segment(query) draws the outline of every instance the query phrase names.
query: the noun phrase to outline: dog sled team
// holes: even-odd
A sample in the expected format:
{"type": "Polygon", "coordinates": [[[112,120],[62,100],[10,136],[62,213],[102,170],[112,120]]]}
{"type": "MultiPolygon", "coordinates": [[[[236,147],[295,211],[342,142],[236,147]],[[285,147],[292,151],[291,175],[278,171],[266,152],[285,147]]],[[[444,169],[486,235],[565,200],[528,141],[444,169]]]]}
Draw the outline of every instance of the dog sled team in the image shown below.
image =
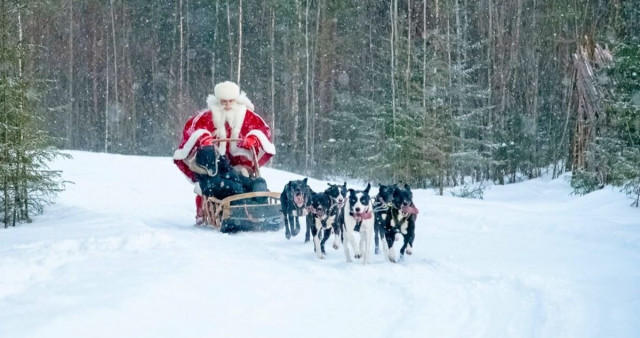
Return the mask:
{"type": "Polygon", "coordinates": [[[316,193],[309,187],[306,178],[302,180],[294,180],[286,184],[280,197],[285,227],[285,235],[288,240],[300,232],[300,217],[305,217],[306,230],[305,235],[305,243],[313,239],[314,251],[318,258],[324,259],[326,254],[325,245],[330,236],[334,236],[333,248],[338,250],[341,243],[343,245],[346,262],[352,262],[351,249],[354,253],[354,258],[362,260],[363,264],[369,264],[371,256],[371,248],[375,240],[375,254],[379,254],[381,245],[385,258],[392,262],[400,262],[404,260],[404,254],[411,255],[415,236],[415,223],[418,211],[413,202],[413,195],[409,185],[402,187],[395,185],[380,185],[376,196],[372,196],[370,183],[364,190],[347,189],[347,185],[328,184],[328,188],[324,192],[316,193]],[[356,233],[359,233],[359,241],[356,240],[356,233]]]}
{"type": "MultiPolygon", "coordinates": [[[[352,261],[350,249],[354,251],[354,257],[366,264],[370,261],[372,240],[375,240],[375,253],[379,254],[381,245],[385,256],[392,262],[402,261],[405,254],[411,255],[415,236],[415,222],[418,212],[412,201],[412,193],[409,186],[381,185],[376,196],[370,196],[371,184],[363,190],[347,189],[346,183],[342,185],[330,184],[324,192],[314,193],[305,180],[289,181],[280,196],[280,206],[284,221],[285,235],[288,240],[300,232],[300,217],[306,217],[305,243],[312,239],[317,257],[322,259],[326,256],[325,245],[330,236],[334,236],[333,249],[339,249],[341,243],[348,263],[352,261]],[[355,238],[359,233],[359,243],[355,238]]],[[[248,192],[267,191],[266,181],[259,176],[259,169],[276,153],[269,126],[254,110],[254,106],[237,84],[226,81],[216,84],[213,95],[207,97],[207,108],[189,119],[184,126],[181,143],[173,156],[174,163],[194,186],[196,209],[196,226],[205,223],[203,205],[208,197],[220,199],[248,192]]]]}

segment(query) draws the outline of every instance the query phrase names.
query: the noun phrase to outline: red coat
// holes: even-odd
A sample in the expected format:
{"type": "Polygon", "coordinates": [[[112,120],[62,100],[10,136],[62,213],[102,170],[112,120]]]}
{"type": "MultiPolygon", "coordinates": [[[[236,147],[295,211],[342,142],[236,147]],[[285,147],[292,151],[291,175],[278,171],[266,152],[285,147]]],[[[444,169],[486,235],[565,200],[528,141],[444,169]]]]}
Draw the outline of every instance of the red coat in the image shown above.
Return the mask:
{"type": "MultiPolygon", "coordinates": [[[[253,106],[249,100],[242,94],[233,110],[228,112],[218,105],[215,98],[211,94],[207,100],[209,109],[201,112],[188,120],[185,125],[181,142],[173,157],[175,163],[186,176],[195,182],[195,175],[188,165],[193,161],[195,154],[203,139],[210,137],[217,139],[231,138],[236,139],[244,139],[248,136],[253,135],[258,139],[256,151],[259,165],[264,165],[275,153],[275,147],[271,141],[272,137],[270,128],[262,118],[251,110],[253,106]]],[[[214,143],[219,153],[224,154],[229,158],[232,166],[237,167],[245,167],[251,171],[253,167],[253,156],[250,148],[246,146],[241,142],[226,142],[214,143]]]]}

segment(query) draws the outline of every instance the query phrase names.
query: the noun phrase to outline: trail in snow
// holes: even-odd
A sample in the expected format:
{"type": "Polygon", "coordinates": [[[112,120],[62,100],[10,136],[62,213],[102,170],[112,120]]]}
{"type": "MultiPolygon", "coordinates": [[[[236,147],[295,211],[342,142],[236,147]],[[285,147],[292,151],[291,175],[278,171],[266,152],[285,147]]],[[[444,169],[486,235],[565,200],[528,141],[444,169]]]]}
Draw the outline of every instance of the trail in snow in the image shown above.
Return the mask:
{"type": "MultiPolygon", "coordinates": [[[[513,185],[488,187],[484,201],[435,196],[432,191],[414,190],[414,200],[419,210],[414,253],[401,264],[388,263],[378,254],[369,266],[345,262],[343,250],[327,249],[327,260],[317,260],[311,243],[304,244],[304,233],[286,241],[284,231],[230,235],[193,227],[194,199],[191,187],[167,158],[71,152],[75,159],[55,161],[51,167],[63,170],[64,179],[75,182],[32,224],[0,231],[0,337],[178,337],[240,336],[245,337],[324,337],[328,335],[383,337],[635,337],[640,330],[640,268],[640,213],[617,191],[608,188],[582,197],[572,196],[566,180],[537,179],[513,185]]],[[[263,174],[272,190],[279,191],[288,181],[302,176],[264,167],[263,174]]],[[[313,190],[323,191],[327,182],[310,179],[313,190]]]]}

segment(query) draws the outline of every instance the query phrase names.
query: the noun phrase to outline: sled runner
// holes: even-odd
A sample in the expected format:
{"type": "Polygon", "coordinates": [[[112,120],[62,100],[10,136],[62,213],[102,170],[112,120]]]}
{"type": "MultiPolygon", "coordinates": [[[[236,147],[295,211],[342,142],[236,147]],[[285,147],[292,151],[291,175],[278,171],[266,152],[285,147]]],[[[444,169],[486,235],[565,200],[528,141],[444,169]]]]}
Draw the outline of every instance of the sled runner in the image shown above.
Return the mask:
{"type": "Polygon", "coordinates": [[[281,229],[284,225],[280,211],[280,192],[252,192],[231,196],[221,200],[214,197],[203,198],[205,223],[219,230],[224,233],[232,233],[240,231],[275,231],[281,229]]]}
{"type": "MultiPolygon", "coordinates": [[[[233,195],[222,199],[211,196],[203,198],[204,224],[217,229],[224,233],[233,233],[243,231],[275,231],[280,229],[285,225],[281,215],[280,196],[280,192],[257,191],[233,195]]],[[[260,172],[257,157],[254,149],[253,154],[253,162],[254,170],[253,177],[260,177],[260,172]]],[[[237,141],[228,139],[227,141],[237,141]]]]}

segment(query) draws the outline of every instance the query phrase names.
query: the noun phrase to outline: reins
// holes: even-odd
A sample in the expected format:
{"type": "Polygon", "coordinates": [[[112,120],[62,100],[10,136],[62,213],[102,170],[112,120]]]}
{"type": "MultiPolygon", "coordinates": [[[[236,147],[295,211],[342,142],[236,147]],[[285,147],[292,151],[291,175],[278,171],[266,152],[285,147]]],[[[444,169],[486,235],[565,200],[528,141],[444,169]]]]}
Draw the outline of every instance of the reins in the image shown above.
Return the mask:
{"type": "Polygon", "coordinates": [[[383,198],[378,196],[378,200],[373,203],[373,210],[372,210],[374,213],[382,211],[386,211],[391,207],[393,207],[393,205],[390,201],[390,203],[385,203],[383,199],[381,199],[383,198]]]}
{"type": "MultiPolygon", "coordinates": [[[[217,175],[218,171],[219,156],[224,156],[217,153],[217,148],[216,150],[215,166],[215,170],[213,173],[209,170],[201,165],[196,165],[201,168],[203,168],[205,172],[206,171],[208,175],[213,177],[217,175]]],[[[211,142],[219,143],[222,142],[236,142],[242,140],[240,139],[224,138],[226,139],[212,139],[211,142]]]]}

